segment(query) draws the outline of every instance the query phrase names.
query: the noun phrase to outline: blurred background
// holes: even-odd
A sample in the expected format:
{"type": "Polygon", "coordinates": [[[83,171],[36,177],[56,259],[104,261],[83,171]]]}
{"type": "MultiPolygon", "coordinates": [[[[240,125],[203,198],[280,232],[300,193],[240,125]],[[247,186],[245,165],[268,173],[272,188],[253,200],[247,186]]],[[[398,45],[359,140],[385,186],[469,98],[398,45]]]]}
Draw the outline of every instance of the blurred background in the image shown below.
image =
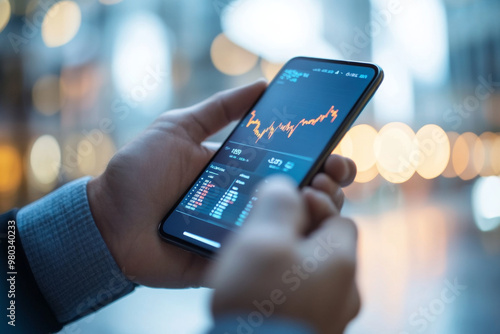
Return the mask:
{"type": "MultiPolygon", "coordinates": [[[[262,76],[270,81],[287,59],[298,55],[377,62],[385,70],[386,78],[379,92],[335,151],[356,161],[359,173],[354,184],[346,189],[346,214],[354,216],[360,230],[360,260],[359,279],[364,305],[359,317],[349,326],[347,333],[500,333],[500,19],[500,2],[496,0],[180,0],[92,0],[70,1],[40,0],[0,0],[0,210],[23,206],[75,178],[102,173],[112,154],[146,127],[162,111],[192,104],[218,91],[250,82],[262,76]]],[[[127,297],[65,328],[62,333],[203,333],[211,324],[208,308],[210,291],[205,289],[179,291],[157,290],[140,287],[127,297]]],[[[214,136],[214,140],[222,140],[229,130],[214,136]]]]}

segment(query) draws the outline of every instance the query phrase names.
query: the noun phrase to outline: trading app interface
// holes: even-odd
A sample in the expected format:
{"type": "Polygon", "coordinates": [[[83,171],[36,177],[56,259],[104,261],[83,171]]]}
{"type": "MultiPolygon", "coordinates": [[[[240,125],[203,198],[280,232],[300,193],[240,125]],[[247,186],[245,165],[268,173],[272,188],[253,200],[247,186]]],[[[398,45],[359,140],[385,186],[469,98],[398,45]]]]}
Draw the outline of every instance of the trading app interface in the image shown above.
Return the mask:
{"type": "Polygon", "coordinates": [[[373,68],[324,62],[316,62],[295,60],[288,63],[261,98],[228,139],[220,150],[163,225],[164,232],[206,249],[218,249],[226,231],[236,229],[244,223],[258,196],[258,190],[254,187],[265,178],[273,174],[286,174],[300,183],[306,175],[360,96],[370,84],[376,74],[373,68]]]}

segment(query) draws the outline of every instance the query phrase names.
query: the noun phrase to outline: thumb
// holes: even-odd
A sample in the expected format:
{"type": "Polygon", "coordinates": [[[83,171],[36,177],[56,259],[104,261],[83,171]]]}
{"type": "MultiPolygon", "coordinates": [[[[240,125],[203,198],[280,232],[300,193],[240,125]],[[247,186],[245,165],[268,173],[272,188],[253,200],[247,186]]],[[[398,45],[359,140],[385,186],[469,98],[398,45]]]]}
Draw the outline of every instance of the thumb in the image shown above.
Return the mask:
{"type": "Polygon", "coordinates": [[[223,91],[216,94],[206,100],[191,107],[184,109],[178,116],[185,118],[183,124],[190,136],[197,142],[201,142],[209,136],[215,133],[233,121],[242,117],[252,106],[264,91],[267,86],[266,80],[259,80],[249,85],[234,89],[223,91]]]}
{"type": "Polygon", "coordinates": [[[291,179],[281,176],[274,176],[260,184],[258,194],[258,199],[250,215],[245,227],[258,232],[258,234],[273,235],[279,238],[289,237],[294,238],[300,235],[305,226],[305,211],[302,200],[296,185],[291,179]]]}

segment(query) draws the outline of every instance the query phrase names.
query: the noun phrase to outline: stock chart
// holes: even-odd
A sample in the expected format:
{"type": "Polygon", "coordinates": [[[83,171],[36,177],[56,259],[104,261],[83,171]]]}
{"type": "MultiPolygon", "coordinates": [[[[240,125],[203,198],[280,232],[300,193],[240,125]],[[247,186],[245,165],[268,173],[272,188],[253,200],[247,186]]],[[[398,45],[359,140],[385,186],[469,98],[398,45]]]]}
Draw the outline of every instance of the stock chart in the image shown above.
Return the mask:
{"type": "Polygon", "coordinates": [[[369,84],[375,73],[373,69],[366,67],[355,67],[333,63],[293,62],[282,70],[257,103],[251,108],[181,200],[164,225],[165,231],[196,244],[219,248],[222,230],[235,230],[244,223],[258,198],[258,184],[272,174],[286,174],[300,184],[316,161],[326,149],[333,135],[343,122],[361,94],[369,84]]]}

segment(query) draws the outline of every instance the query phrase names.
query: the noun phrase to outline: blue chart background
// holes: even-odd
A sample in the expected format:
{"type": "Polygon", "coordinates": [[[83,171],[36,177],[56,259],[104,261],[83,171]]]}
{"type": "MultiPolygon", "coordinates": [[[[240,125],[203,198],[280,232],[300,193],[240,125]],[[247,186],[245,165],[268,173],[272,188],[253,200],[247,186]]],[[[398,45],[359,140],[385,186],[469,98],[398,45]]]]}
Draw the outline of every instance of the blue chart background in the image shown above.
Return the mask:
{"type": "Polygon", "coordinates": [[[291,121],[292,125],[297,123],[302,119],[314,119],[325,113],[333,106],[339,110],[337,118],[332,124],[330,117],[315,125],[299,126],[289,139],[284,132],[278,130],[269,140],[266,135],[255,144],[257,137],[253,134],[254,125],[246,126],[252,114],[247,115],[236,132],[232,134],[229,140],[253,146],[316,159],[355,103],[371,81],[375,73],[373,69],[366,67],[357,67],[327,63],[314,63],[297,60],[288,64],[287,69],[296,70],[295,76],[280,76],[264,94],[260,100],[253,108],[256,112],[256,116],[261,122],[260,130],[265,129],[274,122],[276,126],[281,122],[285,124],[291,121]],[[366,79],[347,77],[346,73],[356,73],[360,75],[367,75],[366,79]],[[327,70],[334,73],[312,71],[315,69],[327,70]],[[338,70],[340,74],[335,74],[338,70]]]}

